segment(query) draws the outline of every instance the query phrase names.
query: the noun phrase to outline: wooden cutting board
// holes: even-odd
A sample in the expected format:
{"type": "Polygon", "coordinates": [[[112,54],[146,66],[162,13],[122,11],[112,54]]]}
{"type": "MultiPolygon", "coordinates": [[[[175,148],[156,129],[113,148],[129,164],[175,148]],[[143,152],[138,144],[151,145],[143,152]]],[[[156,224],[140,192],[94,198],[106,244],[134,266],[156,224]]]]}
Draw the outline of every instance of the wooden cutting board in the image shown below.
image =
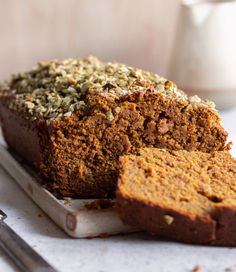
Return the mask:
{"type": "Polygon", "coordinates": [[[76,238],[83,238],[112,235],[117,234],[137,231],[135,229],[123,224],[118,215],[113,207],[116,200],[107,200],[103,201],[94,199],[71,199],[67,198],[63,199],[58,199],[41,185],[42,181],[38,175],[18,157],[16,155],[9,151],[0,134],[0,163],[26,193],[50,218],[70,236],[76,238]]]}

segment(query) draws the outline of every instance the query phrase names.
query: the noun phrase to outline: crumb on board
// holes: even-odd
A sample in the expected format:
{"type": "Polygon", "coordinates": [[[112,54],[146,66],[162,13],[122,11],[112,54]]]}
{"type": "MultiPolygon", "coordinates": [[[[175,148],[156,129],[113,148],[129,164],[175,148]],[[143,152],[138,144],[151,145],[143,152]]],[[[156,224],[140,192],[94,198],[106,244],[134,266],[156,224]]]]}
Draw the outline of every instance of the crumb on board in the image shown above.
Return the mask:
{"type": "Polygon", "coordinates": [[[193,268],[192,272],[201,272],[201,269],[199,265],[197,265],[193,268]]]}
{"type": "Polygon", "coordinates": [[[101,233],[101,235],[100,233],[98,237],[101,238],[107,238],[111,236],[109,233],[101,233]]]}
{"type": "Polygon", "coordinates": [[[71,203],[71,199],[69,198],[65,198],[63,199],[64,205],[70,205],[71,203]]]}
{"type": "Polygon", "coordinates": [[[95,200],[91,202],[86,202],[84,205],[86,209],[91,210],[97,210],[104,209],[113,208],[115,204],[115,202],[109,199],[97,199],[99,200],[95,200]]]}
{"type": "Polygon", "coordinates": [[[37,216],[40,218],[44,216],[40,213],[39,212],[37,216]]]}
{"type": "Polygon", "coordinates": [[[106,232],[102,233],[101,233],[94,236],[91,236],[84,238],[88,240],[99,238],[102,238],[103,239],[111,237],[112,235],[106,232]]]}

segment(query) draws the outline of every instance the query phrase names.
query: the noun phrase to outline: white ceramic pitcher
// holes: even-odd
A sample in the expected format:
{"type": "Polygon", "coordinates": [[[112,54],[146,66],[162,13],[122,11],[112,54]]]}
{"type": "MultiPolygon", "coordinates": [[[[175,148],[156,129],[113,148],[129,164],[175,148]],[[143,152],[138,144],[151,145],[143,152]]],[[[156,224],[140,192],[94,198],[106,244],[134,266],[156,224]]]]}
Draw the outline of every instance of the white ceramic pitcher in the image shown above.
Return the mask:
{"type": "Polygon", "coordinates": [[[220,109],[236,106],[236,1],[222,1],[186,0],[182,2],[177,30],[172,55],[170,62],[168,77],[177,83],[184,90],[191,95],[197,94],[203,98],[207,98],[213,100],[220,109]]]}

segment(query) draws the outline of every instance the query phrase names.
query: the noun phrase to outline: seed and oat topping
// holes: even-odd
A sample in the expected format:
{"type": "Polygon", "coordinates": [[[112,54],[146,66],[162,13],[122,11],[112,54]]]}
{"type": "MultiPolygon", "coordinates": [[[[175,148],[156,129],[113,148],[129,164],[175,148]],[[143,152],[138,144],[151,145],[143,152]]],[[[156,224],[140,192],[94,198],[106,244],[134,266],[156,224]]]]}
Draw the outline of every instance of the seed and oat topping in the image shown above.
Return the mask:
{"type": "MultiPolygon", "coordinates": [[[[31,113],[35,119],[40,116],[50,119],[59,119],[70,116],[76,111],[86,109],[89,105],[85,101],[86,94],[91,91],[111,96],[117,99],[135,92],[151,89],[170,97],[175,97],[178,99],[187,100],[188,98],[185,93],[178,89],[174,83],[163,78],[155,74],[114,62],[103,63],[96,58],[92,56],[78,60],[76,59],[57,60],[45,62],[39,62],[37,67],[30,71],[25,73],[21,73],[12,76],[11,80],[7,82],[0,88],[2,96],[15,96],[10,101],[9,108],[20,110],[31,113]]],[[[110,121],[115,117],[108,111],[107,116],[110,121]]],[[[194,100],[194,104],[202,102],[194,100]]]]}

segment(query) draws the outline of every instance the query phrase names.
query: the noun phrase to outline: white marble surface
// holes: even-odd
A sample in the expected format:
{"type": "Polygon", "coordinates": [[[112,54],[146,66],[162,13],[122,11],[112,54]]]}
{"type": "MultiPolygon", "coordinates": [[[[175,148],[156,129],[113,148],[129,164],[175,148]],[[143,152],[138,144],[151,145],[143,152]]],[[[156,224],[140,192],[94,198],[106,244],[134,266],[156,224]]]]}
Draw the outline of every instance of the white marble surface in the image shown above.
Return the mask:
{"type": "MultiPolygon", "coordinates": [[[[100,239],[71,239],[58,228],[23,192],[6,172],[0,166],[0,208],[4,210],[8,215],[6,222],[19,234],[38,252],[44,257],[61,272],[71,271],[96,272],[116,272],[120,271],[141,272],[159,271],[164,272],[183,272],[192,271],[195,265],[199,264],[203,272],[208,271],[221,272],[228,268],[236,268],[236,248],[227,248],[200,246],[194,246],[177,243],[162,241],[152,238],[144,234],[136,234],[100,239]]],[[[236,129],[236,109],[221,113],[225,127],[230,133],[230,138],[236,142],[236,134],[233,133],[236,129]]],[[[0,271],[7,272],[18,271],[5,254],[0,249],[0,271]]]]}

